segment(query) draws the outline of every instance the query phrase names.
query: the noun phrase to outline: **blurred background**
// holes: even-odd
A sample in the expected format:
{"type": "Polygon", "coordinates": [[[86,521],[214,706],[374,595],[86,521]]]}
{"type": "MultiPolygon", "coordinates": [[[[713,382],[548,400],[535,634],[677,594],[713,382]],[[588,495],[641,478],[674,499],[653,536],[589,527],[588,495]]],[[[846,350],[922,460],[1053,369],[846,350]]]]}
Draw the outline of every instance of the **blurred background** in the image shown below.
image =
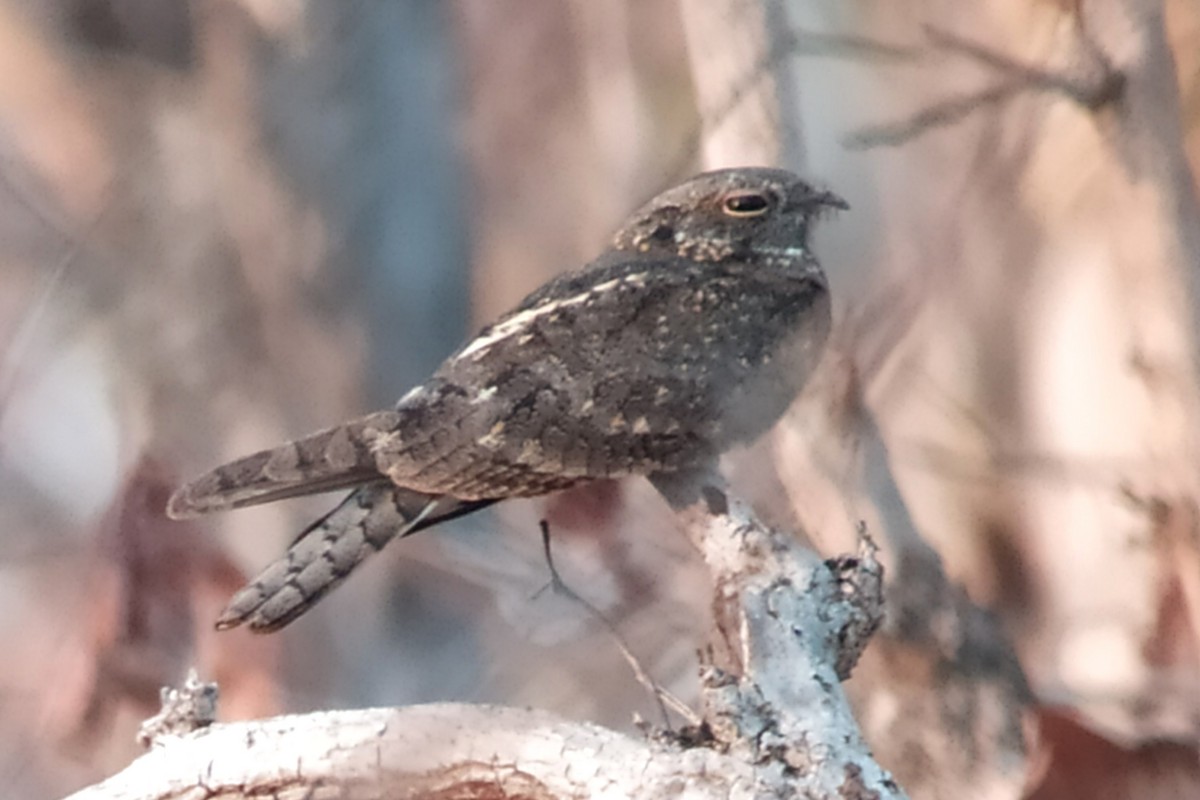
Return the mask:
{"type": "Polygon", "coordinates": [[[221,687],[224,720],[325,708],[454,700],[532,705],[623,729],[662,719],[601,619],[546,587],[538,520],[548,519],[562,579],[607,617],[653,679],[688,700],[708,615],[707,577],[659,499],[640,481],[503,505],[388,548],[308,616],[275,636],[211,630],[227,597],[337,498],[308,498],[181,524],[160,514],[171,488],[214,464],[392,403],[473,332],[553,274],[592,258],[623,215],[662,188],[706,167],[766,163],[790,167],[845,196],[853,209],[822,225],[816,245],[834,289],[838,324],[820,375],[771,437],[727,460],[732,479],[770,522],[791,527],[827,554],[852,548],[861,523],[881,542],[889,567],[890,617],[847,687],[878,757],[916,798],[1172,798],[1200,795],[1200,411],[1194,341],[1200,242],[1193,162],[1200,156],[1200,7],[1182,0],[788,0],[0,0],[0,642],[0,782],[9,798],[54,798],[118,770],[137,754],[135,729],[191,664],[221,687]]]}

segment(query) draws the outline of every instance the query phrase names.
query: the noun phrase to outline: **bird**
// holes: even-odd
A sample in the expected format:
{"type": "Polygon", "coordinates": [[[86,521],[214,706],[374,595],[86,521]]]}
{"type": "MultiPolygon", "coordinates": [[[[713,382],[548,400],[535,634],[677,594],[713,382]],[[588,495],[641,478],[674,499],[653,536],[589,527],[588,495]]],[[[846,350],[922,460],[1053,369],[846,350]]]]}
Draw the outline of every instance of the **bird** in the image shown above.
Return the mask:
{"type": "Polygon", "coordinates": [[[302,531],[285,553],[235,594],[215,624],[221,630],[244,624],[257,633],[277,630],[301,616],[386,543],[511,498],[535,497],[596,481],[637,476],[653,477],[714,466],[725,450],[754,441],[774,425],[798,395],[821,357],[832,321],[827,278],[808,243],[814,222],[848,205],[831,191],[816,188],[787,169],[740,167],[702,173],[655,196],[621,224],[606,250],[582,268],[554,277],[448,357],[427,381],[408,392],[394,406],[219,466],[178,489],[168,501],[167,516],[179,519],[333,490],[352,490],[336,507],[302,531]]]}

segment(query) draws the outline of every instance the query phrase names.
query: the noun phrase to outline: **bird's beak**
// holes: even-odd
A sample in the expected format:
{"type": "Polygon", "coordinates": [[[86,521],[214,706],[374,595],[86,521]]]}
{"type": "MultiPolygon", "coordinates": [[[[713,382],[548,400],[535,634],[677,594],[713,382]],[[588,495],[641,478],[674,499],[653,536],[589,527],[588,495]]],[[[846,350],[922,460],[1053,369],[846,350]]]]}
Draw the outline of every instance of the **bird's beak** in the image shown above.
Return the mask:
{"type": "Polygon", "coordinates": [[[824,191],[816,193],[809,198],[809,202],[816,204],[824,205],[841,210],[847,210],[851,207],[844,199],[830,191],[824,191]]]}

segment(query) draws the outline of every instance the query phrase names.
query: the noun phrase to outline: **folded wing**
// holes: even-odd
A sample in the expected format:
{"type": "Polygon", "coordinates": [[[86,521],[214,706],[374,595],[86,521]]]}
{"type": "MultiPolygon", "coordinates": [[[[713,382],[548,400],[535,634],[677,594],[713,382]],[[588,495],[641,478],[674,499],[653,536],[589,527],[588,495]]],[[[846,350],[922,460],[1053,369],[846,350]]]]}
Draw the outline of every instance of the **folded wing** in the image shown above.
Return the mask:
{"type": "Polygon", "coordinates": [[[180,519],[292,497],[354,487],[381,479],[372,450],[372,442],[396,426],[398,415],[396,411],[383,411],[368,415],[352,422],[322,431],[301,439],[250,455],[214,469],[179,489],[170,499],[167,512],[170,517],[180,519]]]}

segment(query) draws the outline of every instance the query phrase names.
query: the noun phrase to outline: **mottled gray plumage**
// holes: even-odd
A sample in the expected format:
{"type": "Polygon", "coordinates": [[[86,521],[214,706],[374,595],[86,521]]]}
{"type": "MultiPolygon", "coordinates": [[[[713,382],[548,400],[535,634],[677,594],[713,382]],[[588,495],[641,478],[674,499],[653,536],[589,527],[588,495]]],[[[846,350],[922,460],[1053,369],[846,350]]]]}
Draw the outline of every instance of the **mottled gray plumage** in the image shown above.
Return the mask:
{"type": "Polygon", "coordinates": [[[632,215],[606,252],[581,270],[554,278],[444,362],[431,379],[402,398],[393,410],[383,411],[217,468],[177,491],[169,503],[170,516],[183,517],[333,489],[356,490],[327,516],[310,526],[281,558],[234,597],[218,626],[246,623],[258,631],[279,628],[304,612],[365,558],[391,540],[506,498],[541,495],[596,479],[670,472],[709,464],[732,445],[753,440],[773,425],[798,393],[818,359],[830,326],[826,279],[807,245],[809,226],[824,210],[846,206],[831,193],[816,191],[791,173],[776,169],[744,168],[706,173],[662,194],[632,215]]]}

